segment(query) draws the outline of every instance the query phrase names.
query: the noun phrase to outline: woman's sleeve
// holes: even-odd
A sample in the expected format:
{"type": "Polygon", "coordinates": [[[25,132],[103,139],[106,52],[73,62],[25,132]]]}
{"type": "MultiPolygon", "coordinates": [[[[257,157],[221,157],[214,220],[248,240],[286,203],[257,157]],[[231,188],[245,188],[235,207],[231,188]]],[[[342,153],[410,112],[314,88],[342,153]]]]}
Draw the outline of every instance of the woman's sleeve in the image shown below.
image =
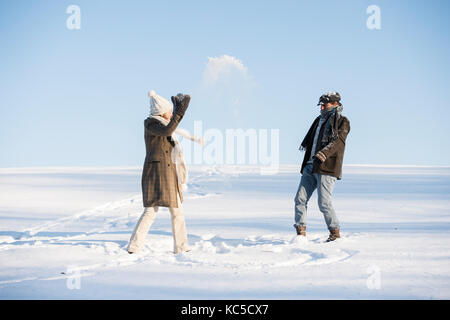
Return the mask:
{"type": "Polygon", "coordinates": [[[179,124],[181,120],[182,116],[178,114],[174,113],[172,118],[168,125],[166,126],[157,120],[146,119],[144,122],[145,130],[152,135],[157,136],[171,136],[179,124]]]}

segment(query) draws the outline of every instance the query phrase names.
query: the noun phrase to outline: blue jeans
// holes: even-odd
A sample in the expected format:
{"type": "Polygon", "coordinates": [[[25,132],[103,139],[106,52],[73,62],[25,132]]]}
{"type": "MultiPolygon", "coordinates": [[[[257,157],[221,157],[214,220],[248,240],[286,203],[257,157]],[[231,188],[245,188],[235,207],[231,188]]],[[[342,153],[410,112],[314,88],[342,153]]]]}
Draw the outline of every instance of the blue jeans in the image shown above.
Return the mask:
{"type": "Polygon", "coordinates": [[[309,200],[316,187],[318,194],[318,205],[321,212],[323,213],[325,221],[329,230],[339,229],[339,223],[331,201],[332,194],[336,180],[336,177],[316,173],[312,173],[313,164],[307,164],[304,168],[298,190],[295,197],[295,225],[300,226],[306,226],[307,206],[309,200]]]}

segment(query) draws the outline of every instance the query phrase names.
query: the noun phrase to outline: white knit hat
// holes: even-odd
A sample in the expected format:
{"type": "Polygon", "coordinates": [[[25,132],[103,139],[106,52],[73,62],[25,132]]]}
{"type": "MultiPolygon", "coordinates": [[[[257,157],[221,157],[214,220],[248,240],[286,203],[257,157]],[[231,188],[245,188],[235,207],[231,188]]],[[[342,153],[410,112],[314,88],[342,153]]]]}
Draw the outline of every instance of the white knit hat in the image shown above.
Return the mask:
{"type": "Polygon", "coordinates": [[[162,97],[156,94],[154,90],[149,91],[150,105],[150,111],[151,115],[161,115],[167,112],[172,111],[173,107],[171,103],[169,101],[162,97]]]}

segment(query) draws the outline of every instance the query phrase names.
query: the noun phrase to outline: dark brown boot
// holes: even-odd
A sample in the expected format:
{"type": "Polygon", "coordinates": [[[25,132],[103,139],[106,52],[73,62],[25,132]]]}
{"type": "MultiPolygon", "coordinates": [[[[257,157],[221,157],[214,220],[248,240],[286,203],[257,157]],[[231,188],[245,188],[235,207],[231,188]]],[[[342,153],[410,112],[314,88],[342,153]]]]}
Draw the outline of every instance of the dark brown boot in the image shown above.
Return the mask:
{"type": "Polygon", "coordinates": [[[302,226],[294,225],[295,229],[296,229],[297,235],[306,236],[306,226],[302,226]]]}
{"type": "Polygon", "coordinates": [[[340,238],[340,230],[338,229],[333,229],[335,230],[330,230],[330,234],[328,240],[327,238],[326,242],[330,242],[335,240],[339,238],[340,238]]]}

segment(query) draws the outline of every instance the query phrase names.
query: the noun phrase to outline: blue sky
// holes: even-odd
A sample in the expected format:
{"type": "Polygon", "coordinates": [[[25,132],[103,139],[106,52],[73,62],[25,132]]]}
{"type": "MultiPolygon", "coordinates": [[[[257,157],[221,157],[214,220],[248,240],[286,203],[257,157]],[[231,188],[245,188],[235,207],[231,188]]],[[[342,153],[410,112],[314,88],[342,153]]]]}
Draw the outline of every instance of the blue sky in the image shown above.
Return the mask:
{"type": "Polygon", "coordinates": [[[2,1],[0,5],[0,86],[0,167],[41,166],[78,166],[141,165],[144,159],[143,122],[148,113],[148,91],[152,89],[166,97],[181,92],[192,94],[191,105],[181,126],[192,131],[194,120],[202,120],[204,128],[280,129],[280,163],[300,163],[302,155],[298,150],[299,144],[319,110],[315,103],[324,91],[336,90],[341,93],[344,112],[352,124],[345,155],[346,164],[450,165],[449,125],[446,116],[449,90],[450,23],[446,16],[450,8],[449,1],[145,1],[2,1]],[[211,84],[205,76],[209,57],[219,57],[227,55],[240,60],[246,72],[233,71],[211,84]],[[81,8],[81,30],[66,29],[67,8],[72,3],[81,8]],[[373,3],[381,8],[381,30],[368,30],[366,8],[373,3]]]}

